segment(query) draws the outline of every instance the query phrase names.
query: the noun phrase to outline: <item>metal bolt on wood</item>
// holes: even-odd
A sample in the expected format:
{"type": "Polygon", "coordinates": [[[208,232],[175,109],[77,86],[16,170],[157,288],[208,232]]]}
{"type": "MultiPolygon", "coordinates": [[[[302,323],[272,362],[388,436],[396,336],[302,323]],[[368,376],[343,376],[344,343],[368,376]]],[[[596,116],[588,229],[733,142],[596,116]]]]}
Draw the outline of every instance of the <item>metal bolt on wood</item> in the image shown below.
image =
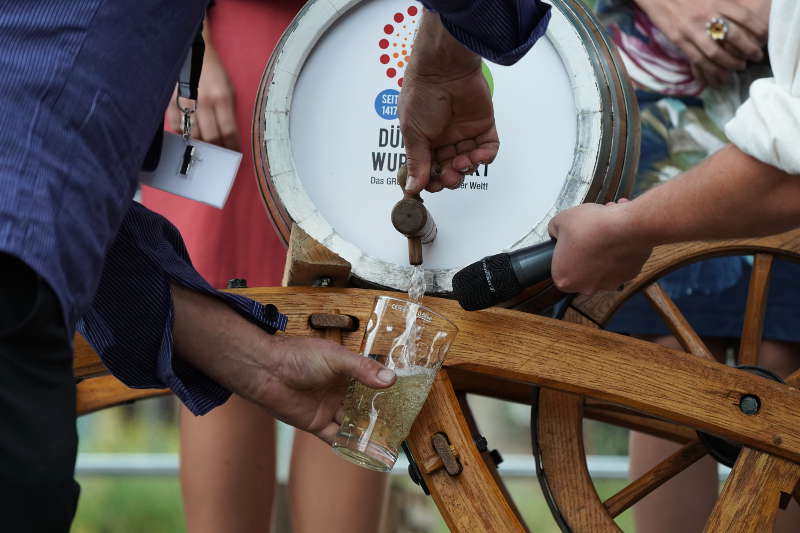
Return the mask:
{"type": "Polygon", "coordinates": [[[756,395],[746,394],[741,397],[739,405],[740,409],[744,414],[749,415],[755,415],[759,412],[760,408],[760,400],[756,395]]]}

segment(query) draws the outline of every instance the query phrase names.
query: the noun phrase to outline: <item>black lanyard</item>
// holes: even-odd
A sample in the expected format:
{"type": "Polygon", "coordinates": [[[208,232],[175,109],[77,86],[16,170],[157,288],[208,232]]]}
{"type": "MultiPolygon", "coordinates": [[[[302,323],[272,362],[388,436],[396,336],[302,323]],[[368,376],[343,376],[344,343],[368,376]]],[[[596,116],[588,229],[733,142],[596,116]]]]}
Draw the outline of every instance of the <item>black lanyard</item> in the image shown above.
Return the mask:
{"type": "Polygon", "coordinates": [[[178,85],[178,96],[196,101],[198,96],[198,88],[205,49],[205,44],[202,35],[202,22],[191,48],[188,53],[181,70],[178,85]]]}
{"type": "MultiPolygon", "coordinates": [[[[202,35],[202,22],[180,72],[178,84],[178,97],[189,99],[196,102],[198,97],[198,89],[205,49],[205,44],[202,35]]],[[[149,148],[142,166],[142,170],[148,172],[154,172],[159,165],[163,141],[164,131],[163,120],[155,134],[149,148]]]]}

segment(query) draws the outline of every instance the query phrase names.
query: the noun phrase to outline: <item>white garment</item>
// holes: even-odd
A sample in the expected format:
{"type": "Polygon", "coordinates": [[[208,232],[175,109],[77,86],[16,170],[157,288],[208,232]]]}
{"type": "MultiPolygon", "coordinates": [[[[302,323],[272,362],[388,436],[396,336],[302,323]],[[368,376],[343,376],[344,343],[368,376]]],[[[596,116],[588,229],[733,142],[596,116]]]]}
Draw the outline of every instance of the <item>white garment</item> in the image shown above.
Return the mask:
{"type": "Polygon", "coordinates": [[[800,0],[773,0],[769,24],[769,54],[774,77],[756,80],[751,86],[749,99],[738,109],[734,118],[726,124],[725,132],[729,140],[744,152],[761,161],[791,174],[800,174],[800,0]]]}

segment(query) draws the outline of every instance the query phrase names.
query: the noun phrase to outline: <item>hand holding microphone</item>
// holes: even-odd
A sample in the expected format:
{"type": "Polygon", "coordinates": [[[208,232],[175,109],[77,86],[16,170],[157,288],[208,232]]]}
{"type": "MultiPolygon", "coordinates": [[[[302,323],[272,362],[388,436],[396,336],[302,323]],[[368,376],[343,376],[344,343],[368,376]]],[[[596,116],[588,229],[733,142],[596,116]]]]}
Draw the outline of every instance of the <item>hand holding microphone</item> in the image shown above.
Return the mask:
{"type": "Polygon", "coordinates": [[[555,286],[563,292],[590,295],[602,290],[614,290],[638,275],[657,242],[648,230],[649,211],[655,211],[636,200],[622,199],[605,205],[585,204],[561,212],[552,219],[549,225],[549,233],[559,241],[553,258],[552,275],[555,286]]]}
{"type": "Polygon", "coordinates": [[[511,299],[527,288],[552,277],[555,286],[564,293],[592,294],[600,290],[613,290],[637,275],[653,250],[653,242],[641,229],[641,225],[631,222],[637,218],[629,215],[633,203],[623,199],[607,205],[586,204],[563,211],[554,217],[550,223],[549,230],[553,240],[507,253],[503,253],[487,257],[462,269],[453,277],[453,291],[461,306],[467,310],[485,309],[511,299]]]}

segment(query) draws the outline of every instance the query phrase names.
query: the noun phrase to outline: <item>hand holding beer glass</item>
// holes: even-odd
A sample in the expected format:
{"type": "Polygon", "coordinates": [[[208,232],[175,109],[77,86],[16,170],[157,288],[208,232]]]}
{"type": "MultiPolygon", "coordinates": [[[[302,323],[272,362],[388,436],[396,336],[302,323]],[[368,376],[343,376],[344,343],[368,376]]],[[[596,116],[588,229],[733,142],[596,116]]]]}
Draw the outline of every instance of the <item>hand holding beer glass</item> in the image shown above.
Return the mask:
{"type": "Polygon", "coordinates": [[[372,314],[367,325],[360,349],[361,356],[372,358],[394,370],[398,379],[393,386],[383,390],[371,389],[351,379],[343,407],[343,421],[333,443],[333,449],[345,458],[361,466],[378,471],[390,471],[398,456],[402,441],[406,438],[415,419],[425,401],[436,374],[458,331],[450,321],[426,307],[407,300],[386,296],[378,296],[375,301],[372,314]]]}

